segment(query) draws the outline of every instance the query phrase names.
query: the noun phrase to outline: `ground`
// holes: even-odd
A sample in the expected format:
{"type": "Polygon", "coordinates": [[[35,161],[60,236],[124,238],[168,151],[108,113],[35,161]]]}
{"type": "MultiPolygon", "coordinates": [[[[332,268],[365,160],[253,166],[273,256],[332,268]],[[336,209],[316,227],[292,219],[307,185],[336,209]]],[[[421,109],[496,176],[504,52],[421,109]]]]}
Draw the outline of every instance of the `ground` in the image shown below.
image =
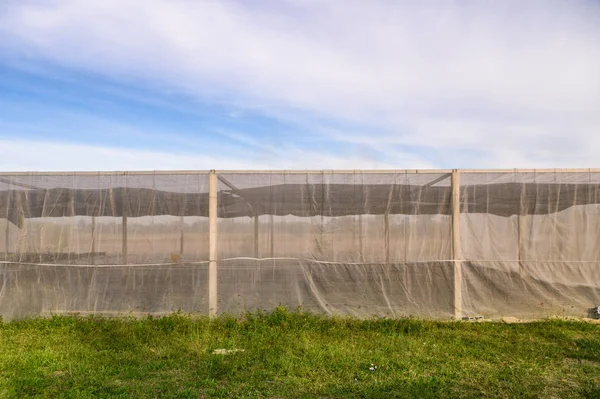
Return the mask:
{"type": "Polygon", "coordinates": [[[408,398],[478,397],[485,398],[600,398],[600,325],[579,321],[551,320],[528,323],[487,322],[483,323],[379,319],[363,320],[318,316],[303,312],[279,309],[270,313],[254,313],[235,317],[223,316],[215,320],[179,314],[161,318],[134,319],[64,316],[0,323],[0,397],[15,398],[35,397],[94,398],[100,397],[137,398],[408,398]]]}

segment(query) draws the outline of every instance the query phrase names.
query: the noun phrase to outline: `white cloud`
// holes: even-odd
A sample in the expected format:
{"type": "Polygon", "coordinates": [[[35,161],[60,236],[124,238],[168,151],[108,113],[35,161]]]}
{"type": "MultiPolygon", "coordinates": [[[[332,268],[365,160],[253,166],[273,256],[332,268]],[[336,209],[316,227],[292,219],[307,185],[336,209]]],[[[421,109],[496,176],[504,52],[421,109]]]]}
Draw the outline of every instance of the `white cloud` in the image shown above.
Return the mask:
{"type": "MultiPolygon", "coordinates": [[[[141,150],[128,148],[76,144],[38,140],[0,139],[3,155],[0,159],[0,170],[5,172],[18,171],[109,171],[176,170],[275,170],[366,169],[393,169],[391,164],[374,160],[370,161],[364,157],[339,157],[318,151],[308,152],[298,149],[289,149],[285,151],[286,156],[276,158],[253,152],[243,159],[228,155],[201,155],[197,156],[166,151],[141,150]]],[[[430,164],[408,154],[403,164],[405,168],[432,168],[430,164]]]]}
{"type": "MultiPolygon", "coordinates": [[[[497,2],[302,1],[252,3],[227,1],[106,0],[102,1],[27,1],[7,3],[0,15],[0,45],[6,58],[44,61],[152,86],[161,90],[179,90],[199,98],[233,104],[260,111],[271,116],[300,122],[319,137],[369,146],[387,152],[386,162],[395,168],[406,162],[447,167],[514,167],[593,166],[598,161],[594,149],[600,147],[600,5],[591,1],[530,0],[497,2]],[[420,146],[420,153],[408,157],[402,147],[420,146]],[[338,128],[338,124],[355,126],[351,131],[338,128]],[[427,152],[444,154],[435,159],[427,152]]],[[[373,161],[358,155],[358,159],[341,161],[369,164],[373,161]]],[[[340,161],[323,155],[320,162],[331,162],[330,169],[340,161]]],[[[272,164],[287,165],[286,154],[272,164]]]]}

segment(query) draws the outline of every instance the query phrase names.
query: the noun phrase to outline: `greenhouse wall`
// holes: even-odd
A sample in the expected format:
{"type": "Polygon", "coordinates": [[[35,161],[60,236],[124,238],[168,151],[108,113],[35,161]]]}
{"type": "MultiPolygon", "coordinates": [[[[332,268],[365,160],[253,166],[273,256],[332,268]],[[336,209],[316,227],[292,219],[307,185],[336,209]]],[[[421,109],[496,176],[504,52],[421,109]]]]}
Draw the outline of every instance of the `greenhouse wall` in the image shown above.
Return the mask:
{"type": "Polygon", "coordinates": [[[406,317],[445,319],[481,316],[492,319],[507,316],[530,319],[559,315],[583,317],[600,302],[600,170],[551,170],[279,171],[60,172],[0,173],[0,315],[6,319],[53,314],[163,314],[177,311],[216,315],[285,306],[334,315],[406,317]]]}

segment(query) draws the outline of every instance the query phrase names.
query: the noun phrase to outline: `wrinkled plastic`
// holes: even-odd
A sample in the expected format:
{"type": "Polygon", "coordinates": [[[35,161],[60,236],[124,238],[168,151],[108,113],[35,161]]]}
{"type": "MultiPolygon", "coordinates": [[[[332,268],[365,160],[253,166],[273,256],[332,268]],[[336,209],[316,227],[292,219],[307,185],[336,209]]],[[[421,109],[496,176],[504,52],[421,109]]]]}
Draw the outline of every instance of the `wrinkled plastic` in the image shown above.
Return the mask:
{"type": "MultiPolygon", "coordinates": [[[[218,313],[272,308],[281,305],[326,313],[359,316],[413,316],[444,319],[455,316],[454,291],[461,289],[463,316],[538,318],[553,315],[585,316],[589,308],[600,305],[600,222],[600,174],[591,172],[460,172],[460,258],[453,253],[451,173],[443,172],[353,172],[218,172],[218,313]],[[463,274],[460,288],[454,285],[454,268],[459,264],[463,274]]],[[[0,315],[7,318],[70,312],[112,314],[158,314],[176,311],[208,313],[209,213],[209,172],[158,172],[154,173],[17,174],[0,176],[0,283],[0,315]]]]}

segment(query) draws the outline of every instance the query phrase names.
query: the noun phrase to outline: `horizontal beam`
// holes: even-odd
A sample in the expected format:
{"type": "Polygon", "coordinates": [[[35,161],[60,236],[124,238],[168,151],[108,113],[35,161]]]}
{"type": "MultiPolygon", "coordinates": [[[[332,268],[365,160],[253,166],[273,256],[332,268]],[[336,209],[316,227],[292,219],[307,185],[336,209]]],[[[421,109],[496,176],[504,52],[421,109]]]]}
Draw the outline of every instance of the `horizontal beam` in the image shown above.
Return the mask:
{"type": "MultiPolygon", "coordinates": [[[[32,171],[0,172],[0,176],[100,176],[153,175],[208,175],[211,171],[203,170],[157,170],[153,171],[73,171],[69,172],[61,171],[32,171]]],[[[451,173],[453,169],[402,169],[392,170],[388,169],[374,170],[360,170],[355,170],[219,170],[214,172],[222,174],[321,174],[325,173],[332,174],[353,174],[357,173],[364,174],[430,174],[451,173]]],[[[548,168],[544,169],[457,169],[461,174],[478,173],[600,173],[600,168],[548,168]]]]}
{"type": "Polygon", "coordinates": [[[119,176],[134,175],[132,176],[141,175],[207,175],[211,172],[198,170],[199,171],[187,170],[175,170],[171,171],[167,170],[158,170],[156,171],[98,171],[94,172],[90,171],[73,171],[69,172],[61,171],[38,171],[16,172],[0,172],[0,176],[119,176]]]}
{"type": "MultiPolygon", "coordinates": [[[[187,170],[157,170],[155,171],[100,171],[96,172],[82,171],[63,172],[59,171],[50,171],[46,172],[40,171],[16,172],[0,172],[0,176],[111,176],[142,175],[208,175],[211,171],[197,170],[199,171],[187,170]]],[[[426,174],[451,173],[451,170],[426,170],[412,169],[410,170],[219,170],[214,172],[221,174],[321,174],[325,173],[338,174],[352,174],[356,173],[367,174],[402,174],[406,173],[413,174],[426,174]]]]}
{"type": "Polygon", "coordinates": [[[334,174],[352,174],[356,173],[367,174],[450,174],[455,170],[462,174],[469,173],[600,173],[600,168],[545,168],[543,169],[387,169],[365,170],[272,170],[219,170],[218,173],[227,174],[321,174],[325,173],[334,174]]]}
{"type": "Polygon", "coordinates": [[[458,169],[458,172],[462,174],[475,174],[496,173],[500,174],[517,173],[600,173],[600,168],[550,168],[548,169],[458,169]]]}
{"type": "Polygon", "coordinates": [[[16,182],[13,181],[8,179],[2,178],[0,178],[0,183],[3,183],[9,185],[13,185],[18,187],[30,189],[35,190],[39,190],[42,188],[34,186],[22,183],[16,182]]]}

